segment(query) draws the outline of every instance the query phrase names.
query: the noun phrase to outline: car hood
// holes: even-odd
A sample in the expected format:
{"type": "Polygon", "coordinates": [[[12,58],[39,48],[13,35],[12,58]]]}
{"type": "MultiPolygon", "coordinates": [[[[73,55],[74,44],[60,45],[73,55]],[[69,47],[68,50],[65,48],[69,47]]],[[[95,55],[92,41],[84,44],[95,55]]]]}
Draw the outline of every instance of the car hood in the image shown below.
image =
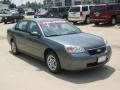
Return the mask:
{"type": "Polygon", "coordinates": [[[81,33],[79,34],[75,34],[60,36],[48,37],[46,38],[55,42],[59,43],[63,45],[71,45],[78,46],[86,48],[95,48],[103,46],[105,46],[105,42],[104,42],[103,38],[100,37],[95,35],[85,33],[81,33]]]}

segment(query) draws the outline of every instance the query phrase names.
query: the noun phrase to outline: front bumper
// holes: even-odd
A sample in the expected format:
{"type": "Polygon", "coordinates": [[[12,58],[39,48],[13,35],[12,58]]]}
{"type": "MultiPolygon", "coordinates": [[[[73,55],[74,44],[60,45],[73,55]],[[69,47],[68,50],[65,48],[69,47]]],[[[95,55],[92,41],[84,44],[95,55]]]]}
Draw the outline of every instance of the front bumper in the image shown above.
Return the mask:
{"type": "Polygon", "coordinates": [[[69,54],[68,56],[66,55],[61,56],[63,57],[59,57],[60,59],[61,68],[67,70],[80,70],[92,68],[98,67],[105,64],[110,60],[111,54],[112,52],[110,47],[107,47],[107,52],[102,53],[97,55],[90,55],[86,53],[76,54],[69,54]],[[106,56],[106,60],[104,62],[100,63],[98,63],[98,58],[102,56],[106,56]]]}

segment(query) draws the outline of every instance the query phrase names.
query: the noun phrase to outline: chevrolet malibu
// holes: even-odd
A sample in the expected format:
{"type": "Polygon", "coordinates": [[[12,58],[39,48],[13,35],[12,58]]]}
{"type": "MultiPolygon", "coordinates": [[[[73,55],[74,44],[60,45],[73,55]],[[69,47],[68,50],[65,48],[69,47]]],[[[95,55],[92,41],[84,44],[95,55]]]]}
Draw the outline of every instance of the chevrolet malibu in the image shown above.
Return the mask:
{"type": "Polygon", "coordinates": [[[12,28],[7,31],[7,37],[9,42],[11,46],[11,52],[15,55],[22,53],[27,54],[31,56],[41,60],[45,62],[49,70],[54,73],[57,73],[63,69],[68,70],[80,70],[98,67],[103,65],[107,63],[109,60],[111,56],[111,48],[104,39],[98,36],[82,32],[81,30],[67,21],[62,19],[48,18],[41,18],[39,19],[33,19],[23,20],[19,22],[12,28]]]}

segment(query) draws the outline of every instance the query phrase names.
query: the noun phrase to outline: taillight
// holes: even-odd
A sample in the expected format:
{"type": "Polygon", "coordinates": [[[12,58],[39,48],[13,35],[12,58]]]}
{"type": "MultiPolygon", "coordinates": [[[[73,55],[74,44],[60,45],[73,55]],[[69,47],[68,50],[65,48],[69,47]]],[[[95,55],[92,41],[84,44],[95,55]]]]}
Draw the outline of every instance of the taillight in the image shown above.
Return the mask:
{"type": "Polygon", "coordinates": [[[83,13],[81,11],[80,14],[81,18],[83,15],[83,13]]]}

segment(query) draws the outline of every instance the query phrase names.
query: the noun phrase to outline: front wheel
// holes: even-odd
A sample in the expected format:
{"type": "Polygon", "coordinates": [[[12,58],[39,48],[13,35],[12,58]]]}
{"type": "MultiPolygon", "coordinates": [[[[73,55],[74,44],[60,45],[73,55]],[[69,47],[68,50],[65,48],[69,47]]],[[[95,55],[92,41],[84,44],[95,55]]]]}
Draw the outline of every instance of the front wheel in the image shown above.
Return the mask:
{"type": "Polygon", "coordinates": [[[87,16],[85,22],[86,24],[90,24],[90,18],[91,17],[87,16]]]}
{"type": "Polygon", "coordinates": [[[111,24],[114,25],[116,24],[116,18],[114,16],[111,20],[111,24]]]}
{"type": "Polygon", "coordinates": [[[52,73],[56,73],[60,72],[60,68],[61,70],[59,60],[57,55],[53,52],[51,51],[52,52],[48,52],[48,54],[46,56],[46,63],[48,68],[52,73]]]}
{"type": "Polygon", "coordinates": [[[11,52],[15,55],[17,55],[19,53],[17,47],[16,43],[13,41],[11,41],[11,52]]]}

